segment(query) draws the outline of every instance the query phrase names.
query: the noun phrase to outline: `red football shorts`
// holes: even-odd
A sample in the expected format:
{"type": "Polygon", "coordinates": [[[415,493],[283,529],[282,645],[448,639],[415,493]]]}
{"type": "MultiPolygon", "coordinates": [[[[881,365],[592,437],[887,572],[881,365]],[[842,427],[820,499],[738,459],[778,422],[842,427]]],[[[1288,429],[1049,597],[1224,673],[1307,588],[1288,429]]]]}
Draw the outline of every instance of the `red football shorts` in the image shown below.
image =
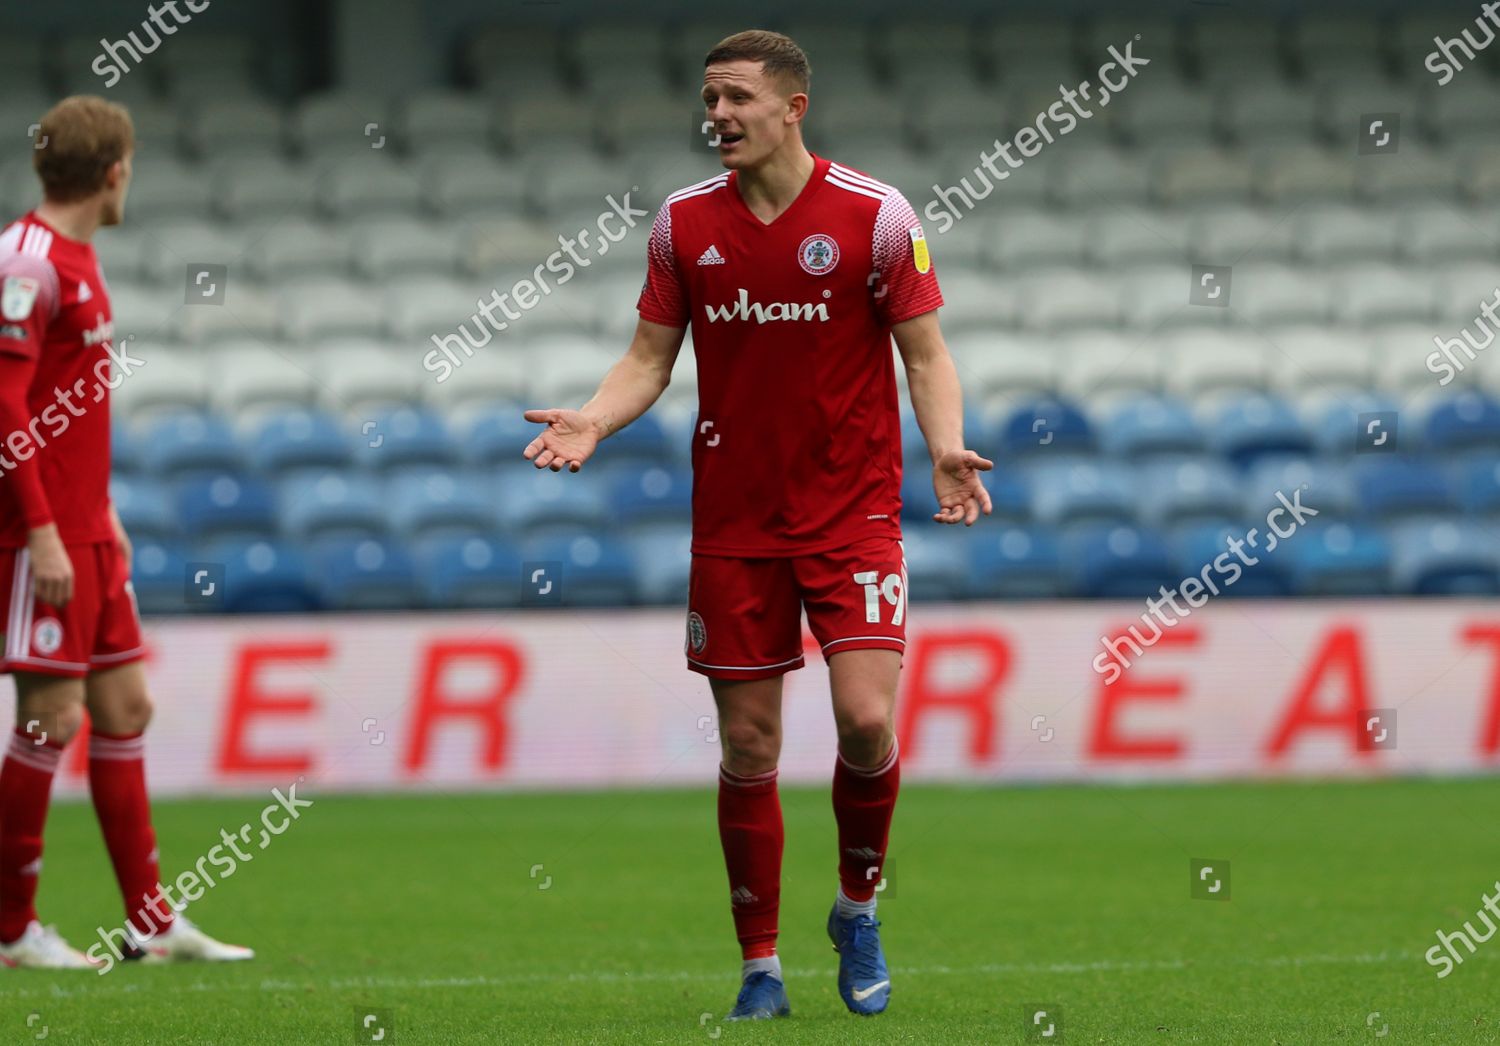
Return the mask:
{"type": "Polygon", "coordinates": [[[690,574],[686,653],[689,668],[712,678],[746,680],[777,676],[804,666],[801,619],[805,607],[809,627],[825,656],[853,649],[890,649],[904,652],[907,598],[904,553],[900,540],[880,536],[829,552],[791,557],[739,558],[694,554],[690,574]]]}
{"type": "Polygon", "coordinates": [[[66,546],[75,574],[73,597],[65,607],[57,608],[36,599],[27,549],[0,549],[0,592],[7,596],[3,621],[4,649],[0,672],[26,672],[75,678],[142,658],[144,649],[135,599],[123,556],[113,541],[66,546]]]}

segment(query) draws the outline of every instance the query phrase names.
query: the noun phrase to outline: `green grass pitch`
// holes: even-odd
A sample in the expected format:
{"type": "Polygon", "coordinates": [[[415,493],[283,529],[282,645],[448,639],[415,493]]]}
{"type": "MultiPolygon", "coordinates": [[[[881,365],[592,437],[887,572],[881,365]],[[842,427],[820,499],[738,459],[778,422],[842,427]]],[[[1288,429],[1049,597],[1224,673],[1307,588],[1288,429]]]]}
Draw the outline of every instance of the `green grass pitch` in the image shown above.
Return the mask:
{"type": "MultiPolygon", "coordinates": [[[[1012,1043],[1462,1043],[1500,1040],[1500,937],[1441,980],[1422,957],[1438,929],[1458,929],[1500,877],[1500,842],[1494,835],[1500,780],[1472,779],[1113,788],[905,788],[898,808],[881,919],[894,982],[891,1010],[872,1020],[848,1015],[835,992],[836,959],[822,931],[834,887],[834,830],[827,789],[784,789],[787,835],[781,949],[794,1016],[771,1024],[721,1025],[737,986],[738,966],[715,827],[712,784],[700,790],[527,795],[319,798],[294,826],[191,909],[209,931],[260,950],[255,963],[216,967],[118,968],[107,976],[0,970],[0,1042],[92,1043],[357,1043],[365,1012],[388,1028],[383,1043],[1012,1043]],[[1230,900],[1191,898],[1191,859],[1230,860],[1230,900]],[[1061,1035],[1027,1038],[1026,1005],[1061,1011],[1061,1035]]],[[[41,898],[42,917],[87,948],[100,921],[120,918],[107,863],[88,804],[62,803],[53,811],[41,898]]],[[[258,816],[263,799],[159,803],[164,875],[176,875],[230,829],[258,816]]]]}

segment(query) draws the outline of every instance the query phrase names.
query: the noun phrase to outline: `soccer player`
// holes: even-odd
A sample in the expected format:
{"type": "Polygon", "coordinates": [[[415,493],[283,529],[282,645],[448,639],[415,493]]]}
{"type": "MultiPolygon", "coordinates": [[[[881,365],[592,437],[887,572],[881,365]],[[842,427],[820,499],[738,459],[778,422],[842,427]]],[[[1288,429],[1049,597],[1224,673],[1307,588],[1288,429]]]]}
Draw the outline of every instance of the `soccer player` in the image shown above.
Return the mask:
{"type": "Polygon", "coordinates": [[[85,706],[92,722],[88,767],[90,792],[125,905],[133,956],[150,962],[249,959],[254,952],[216,941],[159,903],[158,856],[145,784],[143,733],[152,711],[142,665],[144,650],[129,575],[131,546],[109,498],[110,442],[109,390],[124,374],[112,375],[113,333],[109,292],[90,241],[98,228],[121,222],[132,170],[133,126],[126,110],[99,97],[66,98],[43,116],[34,140],[34,163],[45,197],[37,208],[0,232],[0,592],[5,593],[0,671],[13,675],[17,693],[16,728],[0,771],[0,963],[12,967],[93,968],[94,964],[37,919],[34,902],[42,860],[42,838],[53,778],[64,748],[82,726],[85,706]]]}
{"type": "Polygon", "coordinates": [[[718,821],[742,963],[742,987],[729,1019],[768,1018],[790,1013],[776,949],[783,827],[777,791],[782,675],[803,666],[801,610],[827,661],[838,740],[832,791],[839,846],[839,886],[826,928],[840,957],[838,990],[851,1012],[874,1015],[886,1009],[891,986],[874,911],[900,775],[892,715],[904,645],[907,599],[899,517],[902,458],[892,335],[904,361],[914,410],[930,452],[939,523],[971,525],[992,506],[978,475],[993,464],[963,445],[961,388],[937,322],[942,300],[921,225],[898,189],[807,151],[800,130],[808,109],[809,63],[798,45],[782,34],[751,30],[724,39],[706,55],[702,96],[727,172],[669,195],[652,225],[638,327],[628,351],[581,410],[530,410],[524,417],[547,426],[523,453],[539,468],[579,470],[603,440],[645,412],[666,387],[688,323],[692,326],[701,400],[693,447],[693,535],[686,651],[689,668],[708,677],[718,709],[723,754],[718,791],[718,821]]]}

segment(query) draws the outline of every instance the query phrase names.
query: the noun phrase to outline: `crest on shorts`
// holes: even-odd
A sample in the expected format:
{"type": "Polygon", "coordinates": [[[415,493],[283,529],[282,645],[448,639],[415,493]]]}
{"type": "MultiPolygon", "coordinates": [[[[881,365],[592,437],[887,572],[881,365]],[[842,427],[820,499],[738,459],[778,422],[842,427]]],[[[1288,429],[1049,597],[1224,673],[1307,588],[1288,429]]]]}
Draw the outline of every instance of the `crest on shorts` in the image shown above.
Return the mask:
{"type": "Polygon", "coordinates": [[[823,275],[833,270],[839,261],[840,250],[835,240],[826,234],[813,234],[804,239],[798,249],[798,261],[802,268],[811,275],[823,275]]]}
{"type": "Polygon", "coordinates": [[[706,628],[702,618],[697,612],[690,612],[687,619],[687,641],[688,651],[693,654],[701,654],[706,645],[706,628]]]}
{"type": "Polygon", "coordinates": [[[26,320],[31,314],[40,289],[40,281],[34,278],[15,276],[8,276],[0,287],[0,314],[7,320],[18,322],[26,320]]]}
{"type": "Polygon", "coordinates": [[[38,654],[47,655],[55,653],[61,646],[63,638],[63,630],[59,621],[51,617],[46,617],[36,622],[33,628],[32,639],[32,647],[38,654]]]}

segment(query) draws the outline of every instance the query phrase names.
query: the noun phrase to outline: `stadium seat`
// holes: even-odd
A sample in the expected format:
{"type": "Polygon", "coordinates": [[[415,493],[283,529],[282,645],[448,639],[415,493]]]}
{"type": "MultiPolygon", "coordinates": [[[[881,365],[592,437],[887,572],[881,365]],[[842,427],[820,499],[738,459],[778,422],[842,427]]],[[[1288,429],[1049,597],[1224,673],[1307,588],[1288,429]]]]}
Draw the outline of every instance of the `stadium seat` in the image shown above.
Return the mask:
{"type": "MultiPolygon", "coordinates": [[[[1086,240],[1089,259],[1096,265],[1113,268],[1122,268],[1150,263],[1181,263],[1186,259],[1189,245],[1189,224],[1186,216],[1162,213],[1145,208],[1113,205],[1096,211],[1090,218],[1086,240]]],[[[1178,296],[1180,304],[1186,304],[1187,290],[1184,286],[1178,296]]]]}
{"type": "Polygon", "coordinates": [[[217,386],[214,392],[218,407],[226,414],[243,418],[249,413],[280,409],[305,409],[314,403],[319,392],[315,379],[309,371],[311,362],[283,347],[273,348],[262,342],[253,340],[227,339],[215,345],[218,357],[214,367],[217,386]]]}
{"type": "Polygon", "coordinates": [[[691,527],[685,522],[659,523],[630,530],[626,540],[634,563],[639,599],[643,604],[680,607],[688,602],[691,559],[691,527]]]}
{"type": "Polygon", "coordinates": [[[1226,136],[1240,145],[1309,145],[1319,133],[1320,120],[1318,95],[1310,89],[1276,79],[1237,83],[1222,92],[1220,104],[1220,127],[1226,136]]]}
{"type": "Polygon", "coordinates": [[[284,288],[277,296],[277,307],[282,317],[282,332],[288,340],[302,344],[338,337],[378,337],[383,335],[385,326],[381,311],[366,287],[346,280],[324,277],[284,288]]]}
{"type": "Polygon", "coordinates": [[[1126,335],[1117,331],[1086,331],[1063,335],[1055,339],[1059,359],[1059,384],[1064,395],[1076,401],[1090,403],[1102,410],[1120,399],[1159,394],[1161,389],[1160,354],[1155,348],[1156,341],[1153,336],[1126,335]]]}
{"type": "Polygon", "coordinates": [[[1461,463],[1458,469],[1457,486],[1459,502],[1465,512],[1490,522],[1500,518],[1500,458],[1486,455],[1473,458],[1461,463]]]}
{"type": "Polygon", "coordinates": [[[1114,464],[1100,465],[1083,461],[1053,462],[1040,458],[1026,470],[1025,479],[1031,491],[1031,502],[1037,521],[1059,529],[1076,529],[1081,526],[1096,524],[1133,524],[1136,518],[1136,495],[1131,483],[1131,469],[1114,464]]]}
{"type": "MultiPolygon", "coordinates": [[[[287,143],[283,114],[278,106],[268,100],[242,94],[226,96],[209,93],[195,100],[195,104],[185,110],[183,138],[186,147],[193,156],[220,162],[230,159],[256,161],[274,158],[286,149],[287,143]]],[[[236,207],[236,213],[245,213],[236,207]]]]}
{"type": "Polygon", "coordinates": [[[1416,524],[1397,528],[1392,538],[1392,577],[1395,591],[1417,595],[1495,596],[1500,593],[1500,554],[1495,525],[1461,521],[1445,521],[1434,524],[1416,524]]]}
{"type": "Polygon", "coordinates": [[[158,480],[143,478],[129,478],[116,472],[110,479],[110,498],[127,533],[135,543],[146,541],[170,542],[176,540],[180,533],[178,518],[173,511],[167,487],[158,480]]]}
{"type": "Polygon", "coordinates": [[[1311,528],[1286,544],[1287,558],[1296,594],[1306,596],[1375,596],[1385,594],[1390,588],[1390,551],[1388,542],[1379,531],[1366,526],[1332,523],[1325,526],[1311,528]]]}
{"type": "Polygon", "coordinates": [[[397,530],[415,540],[447,536],[483,536],[492,532],[496,524],[496,511],[483,483],[475,482],[475,477],[439,470],[408,471],[392,478],[386,488],[385,499],[392,524],[397,530]]]}
{"type": "Polygon", "coordinates": [[[1038,527],[1001,526],[981,528],[972,540],[968,590],[969,595],[978,598],[1008,599],[1053,598],[1067,594],[1056,535],[1051,529],[1038,527]]]}
{"type": "Polygon", "coordinates": [[[558,600],[562,605],[576,607],[601,607],[627,605],[637,601],[634,564],[628,547],[612,538],[597,534],[593,533],[574,536],[545,536],[528,540],[522,545],[523,573],[529,567],[550,569],[554,566],[561,571],[558,600]]]}
{"type": "Polygon", "coordinates": [[[1388,213],[1344,204],[1310,207],[1298,222],[1297,248],[1301,259],[1319,265],[1350,261],[1372,261],[1393,258],[1397,252],[1401,227],[1388,213]]]}
{"type": "Polygon", "coordinates": [[[1260,262],[1287,262],[1293,258],[1298,240],[1298,230],[1295,223],[1284,220],[1284,213],[1271,208],[1248,205],[1221,205],[1197,211],[1192,217],[1191,252],[1197,258],[1249,259],[1260,262]]]}
{"type": "Polygon", "coordinates": [[[471,537],[464,538],[448,537],[422,543],[418,550],[429,606],[442,607],[502,608],[520,605],[522,597],[522,559],[512,545],[491,538],[471,537]]]}
{"type": "Polygon", "coordinates": [[[151,474],[164,478],[173,478],[196,472],[233,472],[242,469],[244,464],[243,454],[234,434],[218,416],[193,413],[172,413],[145,428],[142,438],[144,464],[151,474]]]}
{"type": "MultiPolygon", "coordinates": [[[[322,224],[300,218],[303,209],[252,197],[244,201],[247,207],[267,210],[289,219],[268,229],[247,249],[246,258],[256,276],[263,282],[280,287],[313,277],[324,276],[337,279],[347,277],[351,268],[351,249],[346,229],[341,225],[322,224]]],[[[288,172],[287,176],[301,186],[309,183],[306,173],[296,175],[288,172]]],[[[259,189],[275,185],[274,177],[268,181],[256,181],[259,189]]]]}
{"type": "Polygon", "coordinates": [[[925,603],[957,601],[964,598],[970,587],[970,532],[949,527],[915,527],[907,530],[903,536],[904,557],[908,600],[925,603]]]}
{"type": "Polygon", "coordinates": [[[1134,397],[1122,401],[1106,414],[1100,429],[1099,444],[1103,452],[1131,461],[1137,461],[1153,456],[1201,453],[1205,446],[1204,436],[1189,410],[1179,400],[1152,395],[1134,397]]]}
{"type": "Polygon", "coordinates": [[[609,484],[608,504],[612,519],[621,527],[629,528],[666,523],[687,523],[691,517],[692,475],[690,471],[679,467],[646,466],[621,469],[609,484]]]}
{"type": "Polygon", "coordinates": [[[1238,467],[1244,468],[1267,456],[1309,454],[1313,449],[1312,439],[1295,413],[1285,402],[1268,396],[1256,394],[1232,399],[1223,404],[1207,427],[1213,449],[1238,467]]]}
{"type": "Polygon", "coordinates": [[[380,439],[372,416],[399,405],[419,402],[435,382],[419,365],[424,354],[433,351],[430,342],[424,346],[402,348],[374,339],[334,337],[313,346],[310,362],[323,394],[322,406],[328,410],[346,413],[358,419],[355,429],[368,443],[380,439]]]}
{"type": "Polygon", "coordinates": [[[403,545],[365,538],[357,540],[337,540],[319,543],[314,550],[317,580],[322,601],[330,610],[400,610],[420,606],[424,600],[413,559],[403,545]]]}
{"type": "Polygon", "coordinates": [[[1462,452],[1476,450],[1500,451],[1500,403],[1487,394],[1473,390],[1466,390],[1439,402],[1426,418],[1424,437],[1425,446],[1433,452],[1462,452]]]}
{"type": "Polygon", "coordinates": [[[187,609],[187,560],[183,549],[174,542],[163,541],[147,536],[136,537],[132,535],[133,550],[131,572],[131,582],[138,610],[143,615],[155,616],[160,614],[181,613],[187,609]]]}
{"type": "Polygon", "coordinates": [[[1360,392],[1340,396],[1325,406],[1315,417],[1313,424],[1314,437],[1320,452],[1334,457],[1345,458],[1355,453],[1356,447],[1365,445],[1360,441],[1361,434],[1373,423],[1376,427],[1368,433],[1371,440],[1377,440],[1386,428],[1382,420],[1362,416],[1379,414],[1393,416],[1396,422],[1395,439],[1403,440],[1401,418],[1397,410],[1397,401],[1380,393],[1360,392]]]}
{"type": "Polygon", "coordinates": [[[1166,544],[1153,532],[1128,525],[1083,528],[1065,536],[1062,542],[1062,560],[1077,592],[1085,597],[1108,599],[1141,599],[1156,596],[1163,587],[1173,590],[1181,580],[1166,544]]]}
{"type": "Polygon", "coordinates": [[[270,537],[276,534],[279,522],[276,497],[271,487],[260,479],[244,474],[219,473],[191,477],[180,482],[176,502],[177,514],[183,533],[191,539],[232,538],[248,540],[270,537]]]}
{"type": "Polygon", "coordinates": [[[1317,82],[1378,78],[1385,73],[1382,26],[1376,19],[1366,16],[1303,14],[1288,25],[1288,44],[1293,63],[1304,78],[1317,82]]]}
{"type": "Polygon", "coordinates": [[[203,552],[201,561],[222,565],[224,572],[223,610],[230,613],[285,613],[308,612],[322,609],[322,600],[309,578],[305,557],[298,548],[284,543],[260,540],[245,542],[228,540],[208,546],[203,552]]]}
{"type": "Polygon", "coordinates": [[[1006,418],[997,434],[998,451],[1006,458],[1035,455],[1058,456],[1066,454],[1092,451],[1096,445],[1096,438],[1087,418],[1072,402],[1059,399],[1035,400],[1018,408],[1006,418]]]}
{"type": "Polygon", "coordinates": [[[252,466],[263,473],[275,474],[307,469],[340,469],[350,465],[352,457],[348,438],[337,419],[324,413],[305,410],[293,410],[274,414],[265,418],[248,445],[252,466]]]}
{"type": "Polygon", "coordinates": [[[367,435],[369,439],[355,441],[356,461],[372,470],[385,471],[408,467],[445,467],[457,464],[460,459],[460,452],[443,419],[434,413],[410,407],[399,407],[393,410],[377,414],[370,419],[367,435]]]}
{"type": "MultiPolygon", "coordinates": [[[[1352,480],[1341,456],[1332,459],[1295,456],[1267,456],[1255,461],[1244,484],[1244,518],[1257,518],[1278,505],[1278,491],[1290,498],[1301,490],[1300,502],[1318,512],[1318,518],[1326,522],[1350,518],[1355,510],[1352,480]]],[[[1350,449],[1346,447],[1343,453],[1349,455],[1350,449]]]]}
{"type": "MultiPolygon", "coordinates": [[[[1068,216],[1040,210],[1020,210],[1006,216],[1003,227],[995,229],[989,255],[1000,268],[1020,272],[1047,266],[1070,267],[1083,263],[1089,228],[1082,222],[1068,216]]],[[[974,214],[965,218],[956,228],[983,221],[983,214],[974,214]]],[[[941,259],[943,244],[948,233],[936,241],[935,252],[941,259]]]]}
{"type": "Polygon", "coordinates": [[[1287,554],[1250,548],[1246,542],[1248,530],[1234,525],[1208,524],[1186,528],[1173,544],[1179,578],[1197,577],[1206,586],[1211,580],[1219,595],[1240,598],[1282,598],[1292,594],[1292,578],[1287,568],[1287,554]],[[1241,555],[1234,554],[1231,541],[1240,542],[1241,555]]]}
{"type": "Polygon", "coordinates": [[[384,536],[390,529],[389,506],[382,496],[380,485],[372,478],[356,473],[331,471],[318,474],[298,474],[290,477],[280,485],[282,527],[287,534],[306,543],[326,539],[356,539],[384,536]]]}
{"type": "Polygon", "coordinates": [[[523,463],[500,470],[494,485],[494,503],[498,505],[501,525],[511,536],[528,537],[548,533],[597,533],[606,528],[610,521],[603,483],[587,468],[578,474],[560,473],[535,469],[531,464],[523,463]]]}
{"type": "Polygon", "coordinates": [[[1354,466],[1353,475],[1356,507],[1361,519],[1373,522],[1389,522],[1412,517],[1425,518],[1440,517],[1456,510],[1455,496],[1443,474],[1417,459],[1394,457],[1390,455],[1369,455],[1354,466]]]}
{"type": "Polygon", "coordinates": [[[1240,517],[1241,495],[1238,477],[1234,470],[1215,458],[1205,456],[1163,460],[1143,465],[1137,472],[1137,518],[1161,530],[1204,524],[1233,525],[1240,517]]]}
{"type": "Polygon", "coordinates": [[[382,218],[357,224],[351,237],[355,271],[373,281],[385,281],[402,276],[442,276],[456,271],[458,258],[456,239],[449,231],[431,222],[407,218],[382,218]]]}

